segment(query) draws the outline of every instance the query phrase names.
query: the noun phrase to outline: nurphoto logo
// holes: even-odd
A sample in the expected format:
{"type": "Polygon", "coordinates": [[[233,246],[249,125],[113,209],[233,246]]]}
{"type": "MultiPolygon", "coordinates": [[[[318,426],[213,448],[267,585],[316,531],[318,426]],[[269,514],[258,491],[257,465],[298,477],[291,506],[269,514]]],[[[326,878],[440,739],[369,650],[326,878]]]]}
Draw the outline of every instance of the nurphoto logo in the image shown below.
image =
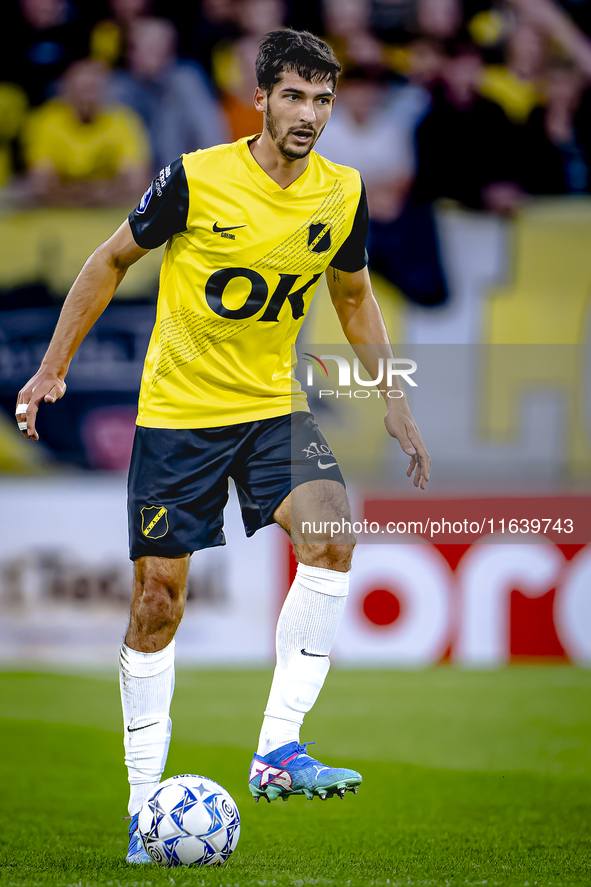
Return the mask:
{"type": "Polygon", "coordinates": [[[329,380],[329,371],[324,361],[334,361],[338,369],[338,388],[347,390],[320,389],[318,393],[320,398],[332,397],[354,397],[360,399],[371,397],[373,392],[378,398],[381,393],[377,388],[383,381],[387,387],[387,396],[393,398],[404,397],[404,391],[393,388],[395,377],[403,378],[411,387],[418,387],[416,382],[410,377],[417,369],[417,363],[411,359],[397,358],[379,358],[376,378],[367,380],[360,377],[360,361],[357,357],[353,359],[351,372],[351,365],[348,359],[342,356],[333,354],[323,354],[318,357],[309,353],[303,353],[304,359],[308,362],[306,378],[306,387],[314,387],[314,369],[329,380]],[[354,381],[361,388],[352,390],[351,376],[354,381]]]}

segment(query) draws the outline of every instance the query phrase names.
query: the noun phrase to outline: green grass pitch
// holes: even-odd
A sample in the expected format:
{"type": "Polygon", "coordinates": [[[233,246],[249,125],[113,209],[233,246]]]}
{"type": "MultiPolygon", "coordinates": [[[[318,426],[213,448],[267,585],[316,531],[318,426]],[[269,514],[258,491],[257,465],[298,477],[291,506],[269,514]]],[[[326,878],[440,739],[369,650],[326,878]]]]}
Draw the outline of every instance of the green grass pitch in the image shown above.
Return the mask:
{"type": "Polygon", "coordinates": [[[591,885],[591,672],[565,667],[520,666],[494,672],[467,672],[446,667],[420,672],[332,670],[316,709],[307,717],[303,739],[318,741],[312,752],[325,762],[358,768],[365,779],[358,795],[323,802],[296,797],[286,803],[254,804],[247,790],[247,776],[271,677],[264,671],[179,671],[173,709],[173,736],[166,774],[198,772],[224,784],[238,803],[243,830],[236,854],[221,869],[164,869],[126,865],[126,778],[122,755],[121,718],[114,674],[0,673],[0,816],[0,884],[15,887],[52,884],[76,887],[179,887],[183,885],[276,887],[348,885],[591,885]]]}

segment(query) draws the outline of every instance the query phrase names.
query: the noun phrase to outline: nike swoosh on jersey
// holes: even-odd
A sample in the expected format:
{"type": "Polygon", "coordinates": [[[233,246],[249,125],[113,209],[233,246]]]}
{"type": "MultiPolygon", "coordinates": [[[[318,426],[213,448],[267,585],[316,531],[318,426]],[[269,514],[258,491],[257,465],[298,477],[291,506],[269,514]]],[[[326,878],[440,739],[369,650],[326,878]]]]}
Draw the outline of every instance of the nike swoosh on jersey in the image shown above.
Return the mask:
{"type": "Polygon", "coordinates": [[[310,653],[305,650],[305,648],[301,648],[301,654],[307,656],[323,658],[327,658],[325,657],[329,654],[318,654],[310,653]]]}
{"type": "Polygon", "coordinates": [[[233,226],[225,227],[219,227],[217,222],[215,222],[212,229],[214,233],[220,233],[225,232],[236,229],[246,227],[246,225],[233,226]]]}
{"type": "Polygon", "coordinates": [[[318,459],[318,467],[321,469],[326,469],[337,465],[337,463],[335,462],[323,464],[318,459]]]}
{"type": "Polygon", "coordinates": [[[159,722],[155,722],[152,724],[150,724],[135,728],[131,728],[128,724],[127,728],[128,732],[134,732],[140,730],[145,729],[152,726],[154,726],[159,722]]]}

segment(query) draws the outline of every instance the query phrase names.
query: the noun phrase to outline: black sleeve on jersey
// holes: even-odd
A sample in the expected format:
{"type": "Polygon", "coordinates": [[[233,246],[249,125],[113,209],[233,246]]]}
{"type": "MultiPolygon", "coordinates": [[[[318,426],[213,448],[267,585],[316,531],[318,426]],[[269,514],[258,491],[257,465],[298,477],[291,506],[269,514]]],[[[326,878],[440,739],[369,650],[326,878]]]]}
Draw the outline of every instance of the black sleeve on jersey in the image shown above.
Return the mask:
{"type": "Polygon", "coordinates": [[[367,265],[368,259],[366,244],[369,218],[367,201],[364,183],[361,179],[361,192],[351,232],[336,254],[331,262],[331,267],[341,271],[351,273],[361,270],[367,265]]]}
{"type": "Polygon", "coordinates": [[[189,193],[186,175],[180,158],[159,173],[143,196],[138,206],[128,217],[133,236],[137,244],[144,249],[152,249],[164,243],[173,235],[186,230],[189,206],[189,193]]]}

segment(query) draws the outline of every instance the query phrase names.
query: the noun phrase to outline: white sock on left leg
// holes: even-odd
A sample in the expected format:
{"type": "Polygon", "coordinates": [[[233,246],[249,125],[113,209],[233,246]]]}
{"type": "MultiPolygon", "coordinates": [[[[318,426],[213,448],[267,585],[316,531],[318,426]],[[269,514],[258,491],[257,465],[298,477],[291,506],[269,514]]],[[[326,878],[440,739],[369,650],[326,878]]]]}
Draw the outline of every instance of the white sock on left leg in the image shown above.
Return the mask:
{"type": "Polygon", "coordinates": [[[174,656],[175,640],[166,647],[154,653],[144,653],[134,650],[123,644],[120,651],[120,684],[124,724],[125,762],[127,766],[130,786],[130,796],[128,811],[132,816],[139,811],[144,801],[159,784],[167,758],[172,726],[169,713],[174,687],[174,656]]]}
{"type": "Polygon", "coordinates": [[[279,617],[276,636],[277,661],[269,698],[260,735],[257,753],[263,756],[289,742],[298,740],[304,716],[313,706],[322,687],[330,666],[329,656],[345,604],[349,586],[349,574],[306,565],[299,563],[296,575],[279,617]]]}

